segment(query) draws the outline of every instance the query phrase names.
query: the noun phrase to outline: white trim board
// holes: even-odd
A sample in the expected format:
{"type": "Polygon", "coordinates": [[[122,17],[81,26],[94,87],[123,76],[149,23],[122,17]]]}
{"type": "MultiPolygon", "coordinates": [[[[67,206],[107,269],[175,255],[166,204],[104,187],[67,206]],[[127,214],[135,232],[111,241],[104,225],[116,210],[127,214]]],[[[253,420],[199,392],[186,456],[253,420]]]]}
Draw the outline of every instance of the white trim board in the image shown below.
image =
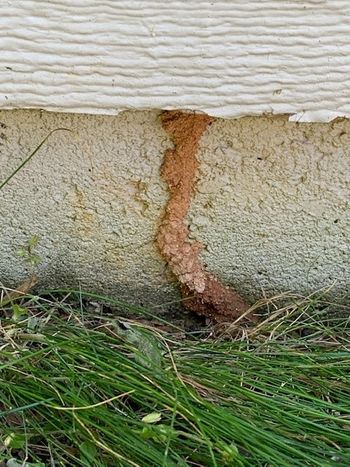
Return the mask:
{"type": "Polygon", "coordinates": [[[0,109],[37,108],[53,111],[114,114],[126,109],[186,109],[202,111],[218,117],[237,118],[247,115],[276,114],[290,114],[293,121],[329,121],[338,116],[350,117],[350,0],[344,0],[173,0],[35,0],[2,0],[0,7],[0,109]]]}

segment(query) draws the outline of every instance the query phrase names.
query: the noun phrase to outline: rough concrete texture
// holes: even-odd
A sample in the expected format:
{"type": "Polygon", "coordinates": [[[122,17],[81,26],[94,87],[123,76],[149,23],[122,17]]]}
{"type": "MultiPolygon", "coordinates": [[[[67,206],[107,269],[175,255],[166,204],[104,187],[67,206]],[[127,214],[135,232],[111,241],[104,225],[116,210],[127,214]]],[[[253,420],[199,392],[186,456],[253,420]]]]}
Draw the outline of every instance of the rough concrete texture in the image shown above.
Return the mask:
{"type": "Polygon", "coordinates": [[[154,240],[159,218],[168,195],[159,174],[163,153],[170,143],[162,129],[156,112],[143,113],[131,112],[115,117],[65,115],[33,111],[2,111],[0,115],[2,141],[0,157],[2,178],[11,173],[51,129],[62,127],[72,129],[74,133],[56,132],[25,168],[15,176],[0,194],[1,237],[0,246],[0,279],[6,284],[14,284],[28,275],[28,266],[16,253],[35,234],[40,238],[37,250],[43,261],[37,269],[44,285],[67,285],[112,293],[129,301],[142,302],[145,296],[149,303],[174,300],[174,289],[165,273],[165,265],[158,253],[154,240]]]}
{"type": "MultiPolygon", "coordinates": [[[[69,127],[74,133],[57,132],[0,193],[0,281],[11,286],[29,276],[30,269],[17,250],[36,234],[40,239],[37,251],[42,261],[37,268],[42,286],[71,286],[110,293],[133,302],[151,305],[172,301],[178,297],[173,279],[157,249],[155,237],[168,198],[167,188],[159,174],[165,150],[172,144],[162,128],[158,112],[125,112],[116,117],[48,113],[37,111],[1,111],[0,116],[0,142],[1,180],[5,179],[51,130],[58,127],[69,127]]],[[[349,217],[350,181],[350,121],[338,120],[328,124],[299,124],[288,121],[288,116],[216,120],[203,136],[200,144],[198,177],[188,217],[191,238],[205,244],[200,257],[209,270],[251,300],[263,295],[289,290],[306,293],[336,282],[334,290],[343,293],[350,282],[350,221],[349,217]]]]}

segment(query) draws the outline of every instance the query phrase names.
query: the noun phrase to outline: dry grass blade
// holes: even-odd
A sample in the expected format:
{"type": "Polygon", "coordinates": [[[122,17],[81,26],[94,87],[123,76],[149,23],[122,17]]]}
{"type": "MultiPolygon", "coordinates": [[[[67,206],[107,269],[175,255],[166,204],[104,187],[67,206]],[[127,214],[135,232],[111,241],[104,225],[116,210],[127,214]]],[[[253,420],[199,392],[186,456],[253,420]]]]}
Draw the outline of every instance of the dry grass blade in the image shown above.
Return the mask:
{"type": "Polygon", "coordinates": [[[2,292],[0,296],[0,306],[4,306],[9,303],[21,297],[28,294],[38,283],[38,277],[35,275],[33,275],[18,286],[14,289],[2,288],[2,292]]]}

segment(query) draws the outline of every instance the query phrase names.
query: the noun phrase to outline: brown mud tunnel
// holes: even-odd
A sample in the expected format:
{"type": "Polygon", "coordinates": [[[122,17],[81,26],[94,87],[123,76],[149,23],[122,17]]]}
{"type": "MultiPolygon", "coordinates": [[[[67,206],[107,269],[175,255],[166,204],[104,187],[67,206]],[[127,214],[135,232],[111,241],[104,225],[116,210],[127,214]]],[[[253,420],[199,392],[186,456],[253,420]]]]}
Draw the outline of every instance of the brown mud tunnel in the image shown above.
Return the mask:
{"type": "Polygon", "coordinates": [[[171,138],[174,144],[174,149],[169,149],[165,152],[161,175],[167,184],[170,196],[157,235],[157,243],[162,255],[175,277],[179,281],[185,307],[190,310],[219,322],[235,320],[249,310],[249,306],[235,291],[221,283],[215,276],[206,271],[199,258],[201,243],[189,241],[189,231],[186,220],[196,179],[198,166],[197,153],[201,137],[214,119],[204,114],[187,113],[179,111],[166,111],[161,115],[162,126],[171,138]]]}

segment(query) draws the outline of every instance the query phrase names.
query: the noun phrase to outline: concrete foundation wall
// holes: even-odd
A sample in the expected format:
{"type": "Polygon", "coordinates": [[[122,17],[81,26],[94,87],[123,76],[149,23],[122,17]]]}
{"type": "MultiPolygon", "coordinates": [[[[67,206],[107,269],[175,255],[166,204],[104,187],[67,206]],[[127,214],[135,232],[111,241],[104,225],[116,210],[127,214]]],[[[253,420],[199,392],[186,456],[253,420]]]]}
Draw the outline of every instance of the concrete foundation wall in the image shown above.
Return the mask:
{"type": "MultiPolygon", "coordinates": [[[[115,116],[63,114],[19,110],[0,112],[0,140],[1,182],[18,166],[51,130],[60,127],[70,128],[72,132],[55,132],[26,166],[0,191],[0,280],[6,285],[15,285],[33,271],[17,252],[34,234],[39,236],[37,252],[42,261],[34,269],[39,274],[42,286],[70,286],[110,293],[130,301],[152,305],[178,299],[176,283],[156,248],[155,237],[168,195],[166,187],[159,174],[165,150],[172,144],[162,128],[158,111],[125,112],[115,116]]],[[[349,210],[350,188],[350,121],[336,120],[330,123],[293,123],[283,116],[271,117],[248,117],[237,120],[216,120],[203,136],[199,153],[200,169],[188,219],[192,238],[203,242],[204,248],[201,257],[208,269],[251,300],[274,293],[288,290],[304,293],[335,283],[334,291],[340,294],[346,290],[350,281],[350,225],[349,210]]]]}

